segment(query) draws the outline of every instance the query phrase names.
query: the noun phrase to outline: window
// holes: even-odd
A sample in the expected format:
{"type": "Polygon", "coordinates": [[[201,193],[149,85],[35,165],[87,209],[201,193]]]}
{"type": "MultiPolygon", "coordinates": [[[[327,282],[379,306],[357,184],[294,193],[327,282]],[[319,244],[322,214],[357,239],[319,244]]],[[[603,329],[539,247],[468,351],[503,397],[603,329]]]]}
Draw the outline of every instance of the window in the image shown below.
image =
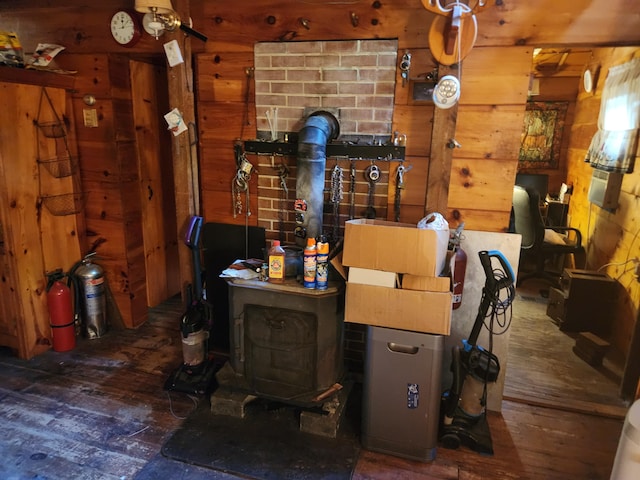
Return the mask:
{"type": "Polygon", "coordinates": [[[624,64],[610,68],[603,91],[598,122],[598,130],[592,140],[585,160],[596,168],[612,172],[629,173],[633,171],[638,139],[638,131],[640,127],[640,58],[636,58],[624,64]]]}

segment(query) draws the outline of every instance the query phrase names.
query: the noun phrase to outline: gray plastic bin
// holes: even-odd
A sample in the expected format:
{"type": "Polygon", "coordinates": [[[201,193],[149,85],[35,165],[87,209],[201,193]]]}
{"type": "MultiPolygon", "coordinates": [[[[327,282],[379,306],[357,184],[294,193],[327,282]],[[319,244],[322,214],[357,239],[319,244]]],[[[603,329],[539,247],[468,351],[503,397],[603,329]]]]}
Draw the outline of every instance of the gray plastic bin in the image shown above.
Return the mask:
{"type": "Polygon", "coordinates": [[[367,343],[363,401],[362,444],[366,449],[422,461],[430,461],[435,459],[439,419],[442,357],[444,336],[369,326],[367,330],[367,343]]]}

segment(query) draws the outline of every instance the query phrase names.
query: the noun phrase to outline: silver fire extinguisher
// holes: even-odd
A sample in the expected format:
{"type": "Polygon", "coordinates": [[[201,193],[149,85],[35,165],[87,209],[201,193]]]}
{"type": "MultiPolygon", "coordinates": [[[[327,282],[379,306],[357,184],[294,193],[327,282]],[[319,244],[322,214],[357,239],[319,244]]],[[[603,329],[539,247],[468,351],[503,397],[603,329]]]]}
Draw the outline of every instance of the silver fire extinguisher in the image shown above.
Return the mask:
{"type": "Polygon", "coordinates": [[[90,259],[96,254],[92,251],[73,267],[70,273],[74,276],[77,287],[76,294],[76,309],[79,310],[83,332],[87,338],[98,338],[105,334],[107,329],[106,298],[106,289],[104,271],[99,265],[92,263],[90,259]]]}

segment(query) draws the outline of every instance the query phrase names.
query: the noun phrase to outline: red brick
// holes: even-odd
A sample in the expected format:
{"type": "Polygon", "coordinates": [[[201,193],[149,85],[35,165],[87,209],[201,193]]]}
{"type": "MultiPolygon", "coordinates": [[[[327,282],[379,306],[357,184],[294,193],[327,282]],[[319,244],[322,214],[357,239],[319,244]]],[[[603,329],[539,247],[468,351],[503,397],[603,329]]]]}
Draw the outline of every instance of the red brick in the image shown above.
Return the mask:
{"type": "Polygon", "coordinates": [[[269,68],[271,67],[271,56],[256,56],[254,59],[254,66],[256,69],[269,68]]]}
{"type": "Polygon", "coordinates": [[[394,39],[392,40],[361,40],[359,46],[360,52],[397,52],[398,46],[398,41],[394,39]]]}
{"type": "Polygon", "coordinates": [[[299,94],[303,93],[303,84],[299,82],[271,82],[271,93],[280,93],[289,95],[294,94],[299,94]]]}
{"type": "Polygon", "coordinates": [[[373,67],[377,66],[377,55],[373,54],[361,54],[359,55],[344,55],[340,56],[340,65],[344,67],[363,66],[368,66],[373,67]]]}
{"type": "Polygon", "coordinates": [[[292,42],[286,43],[286,47],[287,53],[293,54],[312,53],[322,53],[323,47],[323,42],[315,41],[306,41],[304,42],[292,42]]]}
{"type": "Polygon", "coordinates": [[[358,133],[375,134],[390,134],[391,130],[391,126],[390,123],[376,122],[358,122],[358,133]]]}
{"type": "Polygon", "coordinates": [[[333,81],[337,82],[346,81],[358,81],[358,71],[354,68],[350,69],[346,69],[322,69],[322,79],[325,81],[333,81]]]}
{"type": "Polygon", "coordinates": [[[254,51],[256,55],[260,55],[278,53],[285,53],[287,49],[286,43],[282,42],[259,42],[254,46],[254,51]]]}
{"type": "Polygon", "coordinates": [[[270,93],[271,91],[271,83],[267,81],[255,81],[255,92],[258,93],[270,93]]]}
{"type": "Polygon", "coordinates": [[[271,65],[273,68],[277,68],[284,67],[282,68],[293,67],[301,67],[305,65],[305,57],[296,55],[275,55],[271,57],[271,65]]]}
{"type": "Polygon", "coordinates": [[[329,53],[354,53],[358,52],[359,48],[359,41],[328,41],[323,44],[324,52],[329,53]]]}
{"type": "Polygon", "coordinates": [[[281,71],[286,74],[286,79],[289,81],[320,81],[322,78],[322,74],[320,70],[312,69],[289,69],[281,71]]]}
{"type": "Polygon", "coordinates": [[[340,57],[336,55],[308,55],[304,57],[299,57],[304,59],[305,66],[309,68],[320,67],[336,67],[340,65],[340,57]]]}
{"type": "Polygon", "coordinates": [[[395,67],[395,66],[397,62],[397,55],[393,54],[379,54],[378,57],[378,66],[381,67],[395,67]]]}
{"type": "Polygon", "coordinates": [[[333,82],[312,82],[310,83],[304,83],[304,91],[307,95],[311,95],[316,94],[320,95],[337,94],[338,92],[338,84],[333,82]]]}
{"type": "Polygon", "coordinates": [[[373,109],[365,108],[344,108],[340,110],[341,115],[341,119],[353,120],[354,121],[369,120],[373,120],[373,109]]]}
{"type": "Polygon", "coordinates": [[[255,73],[255,77],[254,77],[256,81],[279,80],[286,80],[286,71],[282,69],[267,70],[265,69],[256,69],[255,73]]]}
{"type": "Polygon", "coordinates": [[[288,99],[288,105],[291,106],[314,107],[318,107],[321,106],[320,97],[318,96],[305,95],[303,96],[293,96],[288,99]]]}
{"type": "Polygon", "coordinates": [[[370,95],[374,94],[375,90],[375,84],[362,82],[356,83],[351,83],[341,82],[339,85],[338,91],[340,95],[348,94],[365,95],[370,95]]]}
{"type": "Polygon", "coordinates": [[[375,95],[386,95],[393,96],[395,92],[395,82],[376,82],[375,85],[375,95]]]}
{"type": "Polygon", "coordinates": [[[393,97],[385,96],[377,97],[379,96],[357,96],[356,106],[364,108],[368,107],[379,108],[393,108],[393,97]]]}

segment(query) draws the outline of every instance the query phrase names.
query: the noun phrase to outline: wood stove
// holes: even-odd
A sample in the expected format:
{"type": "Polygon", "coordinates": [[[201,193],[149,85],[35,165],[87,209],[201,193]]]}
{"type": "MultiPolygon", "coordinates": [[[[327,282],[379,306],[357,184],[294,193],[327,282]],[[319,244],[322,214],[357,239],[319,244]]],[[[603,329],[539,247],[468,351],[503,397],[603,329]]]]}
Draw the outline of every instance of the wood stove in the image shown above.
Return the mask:
{"type": "Polygon", "coordinates": [[[313,398],[341,381],[343,373],[343,310],[344,300],[342,288],[332,287],[325,291],[305,289],[292,279],[281,285],[255,280],[232,279],[228,281],[229,289],[230,353],[229,365],[234,374],[217,377],[222,387],[228,386],[252,395],[304,406],[313,404],[313,398]]]}

